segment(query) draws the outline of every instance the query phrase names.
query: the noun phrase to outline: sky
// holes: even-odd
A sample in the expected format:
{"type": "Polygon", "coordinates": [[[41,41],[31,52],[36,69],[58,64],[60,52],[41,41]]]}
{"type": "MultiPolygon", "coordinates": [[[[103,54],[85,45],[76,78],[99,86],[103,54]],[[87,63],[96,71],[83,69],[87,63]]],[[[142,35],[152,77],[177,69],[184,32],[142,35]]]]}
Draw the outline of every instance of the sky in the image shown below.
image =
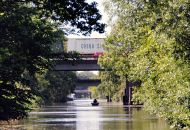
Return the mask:
{"type": "MultiPolygon", "coordinates": [[[[105,30],[106,32],[102,34],[100,34],[97,32],[91,32],[93,33],[89,36],[77,35],[70,35],[72,34],[68,35],[68,38],[85,38],[83,37],[92,38],[105,38],[108,33],[110,32],[110,28],[108,26],[105,30]]],[[[88,3],[90,3],[94,1],[98,3],[97,9],[98,8],[100,12],[100,13],[102,16],[101,22],[106,23],[107,23],[108,19],[108,17],[105,12],[104,9],[103,4],[103,0],[87,0],[88,3]]]]}

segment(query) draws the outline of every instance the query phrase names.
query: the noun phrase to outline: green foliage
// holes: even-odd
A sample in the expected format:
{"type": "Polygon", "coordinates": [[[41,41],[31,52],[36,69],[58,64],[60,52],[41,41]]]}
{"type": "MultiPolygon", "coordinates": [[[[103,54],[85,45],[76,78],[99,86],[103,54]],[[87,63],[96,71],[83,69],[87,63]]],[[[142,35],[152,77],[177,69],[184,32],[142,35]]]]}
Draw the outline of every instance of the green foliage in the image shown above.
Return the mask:
{"type": "Polygon", "coordinates": [[[97,31],[101,33],[105,32],[104,31],[105,24],[100,23],[99,20],[101,19],[101,15],[99,14],[99,10],[95,7],[97,7],[97,3],[96,2],[88,3],[84,0],[78,0],[74,1],[66,0],[55,0],[57,1],[49,0],[21,0],[13,1],[5,0],[0,3],[0,8],[1,16],[5,16],[5,15],[14,13],[19,7],[24,6],[25,6],[25,9],[20,11],[27,14],[24,10],[29,8],[35,11],[37,11],[37,14],[42,21],[47,18],[56,21],[66,24],[68,24],[79,29],[78,32],[82,32],[85,34],[90,34],[92,30],[97,31]]]}
{"type": "Polygon", "coordinates": [[[99,93],[100,93],[104,96],[108,96],[115,101],[120,101],[122,96],[123,96],[123,92],[124,90],[121,77],[120,78],[117,74],[116,76],[112,71],[109,71],[105,72],[100,72],[101,83],[98,87],[98,89],[99,93]]]}
{"type": "Polygon", "coordinates": [[[104,56],[99,61],[102,67],[113,70],[117,74],[123,76],[128,75],[129,80],[135,81],[136,80],[141,81],[141,86],[133,91],[133,101],[144,103],[144,108],[152,113],[164,118],[174,127],[180,129],[190,129],[190,109],[189,105],[190,89],[189,90],[190,82],[190,67],[189,60],[190,22],[190,17],[189,13],[190,9],[190,5],[188,0],[180,0],[176,1],[166,0],[160,0],[134,1],[108,0],[106,4],[107,10],[112,12],[112,16],[114,13],[114,18],[113,20],[115,24],[112,25],[113,29],[110,35],[107,39],[104,47],[106,51],[104,56]]]}
{"type": "Polygon", "coordinates": [[[18,0],[16,1],[4,0],[0,2],[0,119],[4,120],[13,119],[18,119],[22,118],[27,115],[28,110],[30,110],[31,101],[32,101],[37,93],[37,83],[35,77],[35,73],[43,73],[45,70],[50,68],[50,58],[52,51],[51,46],[59,40],[63,39],[64,32],[61,31],[57,28],[62,24],[69,24],[77,28],[84,34],[89,34],[93,30],[100,32],[104,32],[104,24],[99,23],[101,16],[96,8],[96,2],[89,4],[84,1],[76,1],[72,2],[69,0],[55,0],[57,1],[49,0],[18,0]]]}
{"type": "Polygon", "coordinates": [[[99,97],[99,95],[98,90],[96,86],[92,86],[87,89],[91,92],[91,98],[98,99],[99,97]]]}
{"type": "Polygon", "coordinates": [[[47,72],[43,77],[39,76],[38,77],[38,83],[40,88],[39,93],[43,100],[46,104],[57,103],[66,102],[68,94],[73,93],[74,90],[76,85],[77,78],[75,73],[71,72],[47,72]]]}
{"type": "MultiPolygon", "coordinates": [[[[13,76],[18,76],[16,77],[10,77],[8,76],[10,75],[5,75],[1,76],[2,79],[0,85],[1,90],[0,91],[0,118],[1,120],[16,119],[20,119],[26,116],[28,111],[31,110],[29,106],[30,105],[32,100],[34,99],[35,89],[29,87],[29,85],[34,87],[36,85],[32,84],[34,79],[30,76],[29,76],[28,72],[25,71],[21,76],[14,72],[12,72],[13,76]],[[5,79],[9,77],[10,79],[5,79]]],[[[7,71],[9,70],[1,70],[1,73],[2,72],[7,71]]]]}
{"type": "Polygon", "coordinates": [[[59,31],[55,32],[55,34],[57,37],[57,39],[56,39],[54,44],[51,46],[51,51],[52,49],[53,53],[63,53],[66,49],[66,45],[65,47],[66,43],[65,45],[67,39],[66,38],[63,31],[61,30],[57,30],[59,31]]]}
{"type": "Polygon", "coordinates": [[[189,125],[189,120],[188,116],[190,111],[189,110],[189,84],[190,86],[189,69],[190,69],[188,64],[184,64],[184,61],[180,59],[176,60],[173,55],[172,46],[176,44],[172,41],[165,39],[162,34],[161,38],[155,37],[150,36],[146,44],[149,42],[151,46],[144,47],[139,50],[141,52],[137,54],[139,63],[136,63],[137,59],[133,57],[136,53],[131,54],[131,63],[135,64],[135,65],[129,74],[132,79],[140,79],[142,82],[140,89],[136,90],[137,91],[134,95],[134,100],[143,102],[146,109],[147,110],[158,115],[159,116],[167,118],[170,123],[177,127],[184,127],[185,125],[189,125]],[[161,41],[156,39],[163,39],[161,41]],[[153,49],[155,51],[150,51],[153,49]],[[152,53],[148,55],[147,53],[152,53]],[[148,61],[148,63],[144,61],[148,61]],[[144,66],[144,68],[141,67],[144,66]]]}
{"type": "Polygon", "coordinates": [[[33,14],[35,11],[23,7],[18,8],[15,12],[2,17],[1,16],[0,23],[1,29],[0,34],[1,38],[0,42],[2,52],[1,55],[0,81],[2,81],[0,84],[1,95],[0,97],[1,115],[0,119],[7,119],[14,118],[18,119],[22,118],[27,115],[27,111],[30,110],[29,104],[31,104],[31,100],[35,94],[34,86],[29,79],[33,79],[34,74],[37,72],[43,71],[43,68],[47,68],[48,64],[48,60],[47,60],[50,50],[50,46],[54,41],[54,25],[47,21],[42,22],[36,19],[33,14]]]}

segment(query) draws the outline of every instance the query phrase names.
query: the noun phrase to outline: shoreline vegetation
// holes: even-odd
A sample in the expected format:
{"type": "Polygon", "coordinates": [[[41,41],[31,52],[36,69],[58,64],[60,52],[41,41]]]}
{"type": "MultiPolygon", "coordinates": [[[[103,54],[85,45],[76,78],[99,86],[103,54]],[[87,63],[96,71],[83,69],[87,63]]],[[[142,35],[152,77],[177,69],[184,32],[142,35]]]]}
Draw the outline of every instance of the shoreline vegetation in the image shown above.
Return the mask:
{"type": "MultiPolygon", "coordinates": [[[[0,2],[0,67],[0,119],[7,120],[10,122],[15,122],[9,119],[19,119],[27,117],[28,113],[32,107],[34,100],[41,100],[37,98],[41,95],[43,101],[52,102],[64,102],[67,94],[72,92],[74,89],[74,80],[75,75],[71,73],[64,74],[56,73],[49,73],[45,75],[47,72],[52,71],[54,62],[51,59],[56,59],[64,60],[68,59],[66,52],[65,53],[66,34],[79,32],[85,35],[89,34],[93,31],[104,33],[105,24],[100,22],[101,18],[96,2],[89,3],[85,1],[81,1],[59,0],[54,1],[52,0],[45,1],[33,0],[21,0],[13,1],[5,0],[0,2]],[[71,25],[72,29],[67,27],[65,24],[71,25]],[[55,55],[60,51],[61,49],[61,54],[55,55]],[[54,80],[50,80],[52,76],[54,80]],[[66,27],[61,29],[62,26],[66,27]]],[[[75,56],[73,53],[71,56],[75,56]]]]}
{"type": "MultiPolygon", "coordinates": [[[[15,119],[10,119],[12,120],[6,120],[8,121],[2,120],[0,120],[0,125],[13,125],[18,124],[19,120],[15,119]]],[[[21,120],[22,120],[22,119],[21,118],[21,120]]]]}
{"type": "MultiPolygon", "coordinates": [[[[104,45],[104,55],[98,59],[100,66],[108,70],[112,70],[114,75],[115,74],[121,77],[125,77],[130,82],[138,81],[141,85],[132,88],[132,102],[143,104],[145,110],[160,117],[165,118],[172,128],[179,130],[186,129],[190,129],[190,54],[190,7],[189,0],[179,0],[175,1],[169,0],[142,0],[138,1],[126,0],[123,1],[119,0],[105,0],[105,7],[110,19],[110,24],[112,27],[110,34],[106,39],[104,45]]],[[[120,84],[116,84],[116,80],[111,80],[110,84],[114,83],[110,88],[113,86],[113,90],[120,84]]],[[[107,80],[110,76],[105,75],[103,79],[107,80]]]]}

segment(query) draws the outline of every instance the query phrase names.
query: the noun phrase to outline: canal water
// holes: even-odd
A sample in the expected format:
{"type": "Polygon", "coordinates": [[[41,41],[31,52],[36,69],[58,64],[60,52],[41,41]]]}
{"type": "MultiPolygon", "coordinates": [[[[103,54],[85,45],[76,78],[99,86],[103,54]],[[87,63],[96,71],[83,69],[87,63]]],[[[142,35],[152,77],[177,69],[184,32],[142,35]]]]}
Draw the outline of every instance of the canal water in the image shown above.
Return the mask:
{"type": "Polygon", "coordinates": [[[64,104],[58,105],[47,106],[38,110],[34,111],[30,113],[28,119],[22,120],[18,124],[10,125],[1,125],[0,130],[171,130],[167,124],[164,120],[159,119],[152,115],[148,114],[139,108],[130,108],[126,107],[121,104],[113,103],[106,103],[105,101],[101,101],[99,106],[91,106],[92,100],[76,100],[64,104]]]}

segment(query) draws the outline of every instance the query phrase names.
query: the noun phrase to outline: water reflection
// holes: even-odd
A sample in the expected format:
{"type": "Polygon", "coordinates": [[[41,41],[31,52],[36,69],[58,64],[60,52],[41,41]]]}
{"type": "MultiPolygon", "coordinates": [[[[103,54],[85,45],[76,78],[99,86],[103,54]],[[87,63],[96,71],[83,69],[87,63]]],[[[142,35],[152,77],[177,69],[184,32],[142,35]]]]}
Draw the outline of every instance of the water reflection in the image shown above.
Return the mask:
{"type": "Polygon", "coordinates": [[[101,117],[102,113],[101,108],[97,107],[94,107],[93,109],[89,111],[90,110],[86,110],[86,108],[84,108],[82,109],[84,111],[81,111],[81,109],[80,109],[77,113],[77,115],[76,130],[99,130],[103,129],[101,127],[101,117]]]}
{"type": "Polygon", "coordinates": [[[90,105],[91,100],[77,100],[79,101],[70,102],[66,104],[50,106],[46,106],[45,108],[31,112],[29,118],[19,122],[19,123],[11,126],[7,125],[0,126],[1,130],[9,129],[16,130],[169,130],[168,125],[162,120],[156,118],[137,108],[133,109],[117,104],[112,104],[114,103],[109,104],[105,102],[100,102],[100,106],[96,106],[94,107],[90,105]]]}

